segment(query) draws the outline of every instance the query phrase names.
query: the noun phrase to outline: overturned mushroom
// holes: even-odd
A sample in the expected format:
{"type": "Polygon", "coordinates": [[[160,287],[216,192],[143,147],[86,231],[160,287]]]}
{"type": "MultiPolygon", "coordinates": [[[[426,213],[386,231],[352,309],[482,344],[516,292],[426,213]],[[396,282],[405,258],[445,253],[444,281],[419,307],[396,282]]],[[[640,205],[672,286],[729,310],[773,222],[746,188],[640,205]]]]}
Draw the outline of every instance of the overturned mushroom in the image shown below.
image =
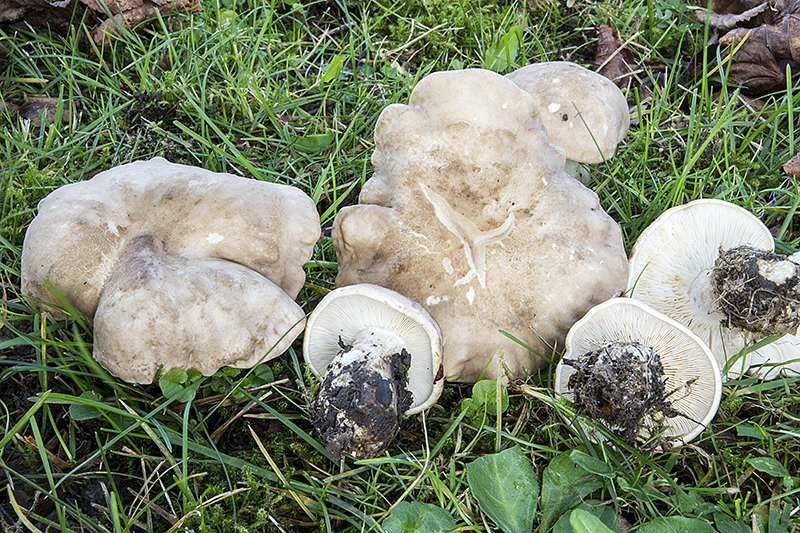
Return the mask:
{"type": "Polygon", "coordinates": [[[686,327],[639,302],[628,298],[615,298],[593,308],[574,325],[567,336],[565,354],[557,366],[555,380],[555,391],[573,399],[580,413],[602,421],[622,439],[630,443],[646,440],[663,430],[661,437],[674,443],[686,443],[702,432],[716,413],[721,397],[722,384],[719,369],[713,355],[705,344],[686,327]]]}
{"type": "Polygon", "coordinates": [[[212,172],[156,159],[115,167],[87,181],[63,186],[39,203],[39,212],[27,230],[22,253],[22,290],[32,302],[60,318],[59,295],[78,312],[94,321],[94,357],[111,373],[129,382],[150,383],[160,367],[194,368],[209,376],[222,366],[249,367],[283,352],[303,329],[304,311],[293,301],[306,280],[302,265],[309,259],[321,229],[314,202],[297,188],[212,172]]]}
{"type": "Polygon", "coordinates": [[[336,289],[327,294],[308,318],[303,348],[305,359],[314,373],[321,376],[321,386],[310,408],[314,424],[326,444],[326,454],[336,460],[344,453],[360,458],[377,457],[386,450],[399,429],[403,414],[414,414],[426,409],[438,399],[443,387],[443,370],[441,360],[441,333],[436,323],[422,307],[399,294],[378,286],[363,284],[336,289]]]}
{"type": "MultiPolygon", "coordinates": [[[[725,309],[725,300],[732,301],[750,275],[732,275],[730,266],[734,262],[742,263],[749,255],[740,246],[747,246],[749,250],[772,252],[774,245],[772,236],[766,226],[745,209],[725,201],[707,199],[695,201],[667,210],[645,229],[635,244],[631,254],[628,287],[631,297],[644,302],[688,327],[710,346],[721,368],[746,345],[752,334],[742,329],[725,309]]],[[[776,257],[767,261],[762,258],[762,273],[780,284],[791,280],[785,277],[786,268],[775,266],[776,257]]],[[[751,255],[750,274],[759,272],[759,260],[751,255]]],[[[747,370],[750,361],[746,357],[733,369],[737,371],[747,370]]]]}
{"type": "Polygon", "coordinates": [[[627,102],[621,90],[611,81],[602,75],[570,62],[557,61],[533,64],[511,72],[505,76],[532,96],[540,110],[540,116],[550,142],[563,149],[567,158],[566,171],[581,181],[586,181],[579,163],[600,163],[613,157],[617,146],[628,132],[630,120],[627,102]]]}
{"type": "Polygon", "coordinates": [[[374,174],[362,188],[358,205],[341,209],[335,220],[332,234],[339,262],[338,286],[368,283],[386,286],[425,306],[441,327],[444,337],[444,367],[447,378],[467,382],[503,375],[503,362],[517,376],[535,373],[545,361],[499,331],[507,332],[547,356],[554,346],[562,344],[568,328],[592,306],[622,292],[628,267],[619,227],[600,207],[597,196],[563,172],[564,154],[547,141],[533,98],[505,77],[483,70],[437,72],[421,80],[413,92],[408,105],[392,104],[381,113],[375,128],[374,174]]]}

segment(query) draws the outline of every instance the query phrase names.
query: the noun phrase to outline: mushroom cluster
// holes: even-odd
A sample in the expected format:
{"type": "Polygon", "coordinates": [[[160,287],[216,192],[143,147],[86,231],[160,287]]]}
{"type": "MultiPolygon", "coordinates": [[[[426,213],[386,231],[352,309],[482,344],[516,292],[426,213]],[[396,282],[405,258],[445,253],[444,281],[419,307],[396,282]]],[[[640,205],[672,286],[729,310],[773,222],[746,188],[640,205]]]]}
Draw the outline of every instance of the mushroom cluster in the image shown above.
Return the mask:
{"type": "Polygon", "coordinates": [[[564,173],[564,152],[549,142],[535,99],[509,79],[484,69],[433,73],[418,82],[407,105],[391,104],[380,114],[375,131],[374,173],[361,190],[358,205],[342,208],[335,220],[332,235],[339,262],[338,287],[366,283],[387,287],[423,305],[440,325],[444,338],[444,369],[447,379],[465,382],[504,375],[504,364],[514,375],[525,376],[542,367],[545,360],[500,333],[501,329],[543,354],[562,344],[571,325],[596,304],[622,293],[627,275],[627,259],[618,225],[601,209],[597,195],[564,173]]]}
{"type": "Polygon", "coordinates": [[[22,290],[29,300],[58,317],[64,316],[59,306],[64,302],[94,322],[94,356],[109,372],[129,382],[150,383],[160,368],[194,368],[209,376],[222,366],[249,367],[283,352],[303,330],[305,312],[293,301],[306,281],[302,265],[310,258],[321,231],[315,203],[299,189],[171,163],[157,158],[116,167],[85,181],[63,186],[45,198],[27,231],[22,252],[22,290]]]}

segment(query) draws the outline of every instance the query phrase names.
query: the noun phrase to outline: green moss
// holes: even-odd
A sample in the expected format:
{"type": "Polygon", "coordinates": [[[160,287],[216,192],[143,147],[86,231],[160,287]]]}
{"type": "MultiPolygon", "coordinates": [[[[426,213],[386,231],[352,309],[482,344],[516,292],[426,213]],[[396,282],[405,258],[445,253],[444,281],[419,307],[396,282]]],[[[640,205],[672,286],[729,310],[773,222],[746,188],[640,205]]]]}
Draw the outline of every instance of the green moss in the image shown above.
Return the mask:
{"type": "Polygon", "coordinates": [[[486,40],[486,35],[493,36],[508,18],[509,10],[505,2],[497,0],[461,0],[457,2],[446,0],[412,0],[405,2],[392,2],[388,0],[378,0],[375,16],[376,23],[372,29],[378,36],[375,41],[383,41],[379,48],[390,50],[413,50],[413,62],[417,65],[435,65],[436,70],[448,69],[454,59],[468,64],[480,58],[465,56],[464,51],[473,50],[486,40]]]}

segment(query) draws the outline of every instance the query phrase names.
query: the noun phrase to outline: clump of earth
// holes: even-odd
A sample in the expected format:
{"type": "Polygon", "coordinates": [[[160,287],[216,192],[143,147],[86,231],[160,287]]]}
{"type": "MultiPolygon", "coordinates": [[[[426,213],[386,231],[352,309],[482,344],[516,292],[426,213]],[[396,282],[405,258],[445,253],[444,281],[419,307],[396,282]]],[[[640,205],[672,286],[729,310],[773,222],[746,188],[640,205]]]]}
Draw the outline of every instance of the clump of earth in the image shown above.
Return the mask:
{"type": "Polygon", "coordinates": [[[764,336],[774,334],[795,334],[800,323],[800,266],[784,255],[763,251],[747,246],[739,246],[720,253],[713,270],[712,285],[717,298],[717,306],[726,316],[729,327],[735,327],[764,336]]]}
{"type": "Polygon", "coordinates": [[[339,460],[344,453],[361,459],[376,457],[382,454],[389,446],[399,429],[403,414],[408,410],[414,399],[408,388],[407,372],[411,362],[411,355],[404,349],[387,357],[385,361],[376,362],[367,344],[347,345],[340,340],[340,351],[330,364],[323,378],[317,395],[310,407],[313,425],[317,428],[324,443],[326,455],[333,460],[339,460]]]}
{"type": "Polygon", "coordinates": [[[584,414],[596,420],[602,420],[613,433],[628,444],[634,444],[641,436],[645,428],[658,431],[667,424],[665,419],[685,415],[672,406],[673,402],[667,399],[674,391],[666,393],[667,381],[659,355],[651,348],[635,342],[619,342],[607,343],[598,349],[572,359],[565,359],[563,363],[572,367],[577,371],[569,377],[567,387],[574,392],[574,401],[579,414],[584,414]]]}

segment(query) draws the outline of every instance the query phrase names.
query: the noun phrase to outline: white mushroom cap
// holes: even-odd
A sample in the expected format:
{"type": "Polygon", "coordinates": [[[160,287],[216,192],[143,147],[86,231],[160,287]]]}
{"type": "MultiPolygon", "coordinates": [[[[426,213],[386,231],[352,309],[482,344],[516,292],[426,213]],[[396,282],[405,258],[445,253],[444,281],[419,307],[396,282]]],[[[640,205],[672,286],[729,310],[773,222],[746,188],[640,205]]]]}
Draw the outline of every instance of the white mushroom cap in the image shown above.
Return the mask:
{"type": "Polygon", "coordinates": [[[26,232],[22,255],[22,291],[31,300],[59,318],[58,300],[49,290],[53,286],[75,310],[94,321],[94,357],[112,373],[126,381],[150,383],[159,367],[195,368],[208,376],[222,366],[251,367],[263,359],[278,356],[302,331],[305,312],[293,301],[305,282],[304,263],[309,260],[320,234],[319,219],[313,200],[297,188],[171,163],[161,157],[114,167],[86,181],[63,186],[40,202],[38,213],[26,232]]]}
{"type": "Polygon", "coordinates": [[[545,62],[527,66],[510,73],[505,76],[533,97],[540,109],[540,116],[550,142],[565,150],[567,159],[583,163],[599,163],[614,156],[617,146],[629,129],[630,117],[626,99],[618,87],[611,81],[600,74],[570,62],[545,62]]]}
{"type": "MultiPolygon", "coordinates": [[[[632,249],[627,290],[630,297],[644,302],[688,327],[710,347],[720,368],[744,347],[749,338],[739,329],[725,327],[721,324],[725,317],[717,308],[711,289],[711,271],[720,252],[743,244],[771,252],[774,248],[774,242],[769,229],[747,210],[734,204],[714,199],[701,199],[667,210],[645,229],[632,249]]],[[[731,371],[747,370],[749,363],[747,358],[735,364],[731,371]]]]}
{"type": "Polygon", "coordinates": [[[390,331],[402,339],[406,349],[411,355],[411,363],[408,373],[408,390],[413,394],[413,403],[406,413],[411,414],[417,413],[431,406],[440,396],[444,383],[442,361],[442,335],[437,324],[423,307],[409,299],[393,291],[372,284],[359,284],[336,289],[327,294],[307,319],[303,347],[304,357],[315,375],[323,374],[331,362],[341,350],[340,340],[347,345],[352,344],[358,335],[369,328],[379,328],[390,331]]]}
{"type": "Polygon", "coordinates": [[[713,418],[717,411],[721,397],[722,383],[719,368],[712,353],[702,341],[688,329],[672,319],[635,300],[627,298],[614,298],[594,307],[570,329],[566,339],[566,350],[561,362],[557,365],[555,379],[555,391],[569,398],[573,397],[567,386],[570,376],[577,370],[563,363],[563,359],[570,359],[595,350],[610,342],[619,341],[635,342],[651,348],[659,355],[667,381],[665,389],[669,392],[683,386],[690,380],[698,378],[688,389],[681,389],[666,400],[673,402],[672,406],[690,418],[679,416],[667,419],[667,428],[663,431],[666,437],[680,437],[685,444],[701,433],[713,418]]]}
{"type": "Polygon", "coordinates": [[[771,380],[783,375],[787,377],[797,377],[800,373],[800,336],[787,334],[766,345],[751,352],[750,373],[754,374],[767,380],[771,380]]]}

